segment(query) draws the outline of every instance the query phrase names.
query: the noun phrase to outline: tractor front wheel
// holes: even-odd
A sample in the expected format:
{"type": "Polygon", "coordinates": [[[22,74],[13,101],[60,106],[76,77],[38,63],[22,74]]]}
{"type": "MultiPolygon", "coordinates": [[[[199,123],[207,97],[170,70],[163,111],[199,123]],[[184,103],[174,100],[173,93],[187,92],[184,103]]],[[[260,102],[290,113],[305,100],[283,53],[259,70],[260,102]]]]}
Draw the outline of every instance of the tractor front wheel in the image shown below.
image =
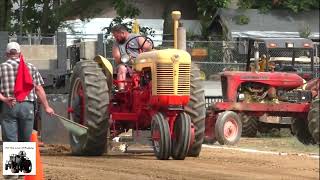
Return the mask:
{"type": "Polygon", "coordinates": [[[308,114],[308,125],[309,131],[314,140],[316,144],[319,144],[319,135],[320,137],[319,130],[319,125],[320,127],[319,118],[319,99],[317,99],[313,101],[311,105],[311,108],[308,114]]]}
{"type": "Polygon", "coordinates": [[[179,114],[176,119],[174,125],[172,143],[172,155],[173,159],[180,160],[186,159],[185,158],[189,149],[191,137],[191,120],[189,115],[183,112],[179,114]]]}
{"type": "Polygon", "coordinates": [[[95,61],[79,61],[73,69],[73,73],[71,77],[71,83],[69,93],[69,97],[68,106],[74,110],[68,114],[69,118],[73,121],[88,127],[87,133],[79,137],[73,134],[70,134],[70,143],[73,155],[102,155],[105,151],[107,140],[107,135],[109,131],[109,126],[108,121],[109,117],[109,113],[107,112],[109,103],[109,91],[108,82],[113,80],[111,79],[107,79],[102,70],[95,61]]]}
{"type": "Polygon", "coordinates": [[[236,144],[239,140],[241,136],[242,130],[242,124],[240,118],[237,113],[230,111],[226,111],[219,114],[215,125],[215,135],[218,141],[221,145],[232,145],[236,144]]]}
{"type": "Polygon", "coordinates": [[[168,122],[162,113],[157,113],[152,117],[151,130],[152,142],[155,154],[157,158],[158,159],[162,160],[166,160],[169,159],[171,152],[171,141],[170,130],[168,122]]]}

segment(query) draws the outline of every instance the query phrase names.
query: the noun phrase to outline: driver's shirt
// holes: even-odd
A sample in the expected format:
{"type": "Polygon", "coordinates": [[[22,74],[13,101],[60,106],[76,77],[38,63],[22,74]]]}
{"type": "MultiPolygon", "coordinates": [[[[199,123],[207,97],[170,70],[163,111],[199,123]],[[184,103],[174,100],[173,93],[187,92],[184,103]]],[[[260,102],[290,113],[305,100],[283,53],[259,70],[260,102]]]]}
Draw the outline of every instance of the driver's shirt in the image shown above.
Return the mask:
{"type": "MultiPolygon", "coordinates": [[[[116,42],[115,43],[116,46],[118,46],[120,53],[121,58],[123,55],[127,54],[126,51],[126,47],[125,47],[128,42],[130,39],[131,41],[129,46],[133,48],[139,49],[138,38],[136,38],[133,40],[131,40],[131,39],[137,36],[138,35],[133,34],[129,34],[128,38],[125,43],[121,44],[120,44],[116,42]]],[[[138,52],[140,51],[136,50],[129,48],[128,50],[129,56],[138,57],[136,56],[140,53],[138,52]]]]}

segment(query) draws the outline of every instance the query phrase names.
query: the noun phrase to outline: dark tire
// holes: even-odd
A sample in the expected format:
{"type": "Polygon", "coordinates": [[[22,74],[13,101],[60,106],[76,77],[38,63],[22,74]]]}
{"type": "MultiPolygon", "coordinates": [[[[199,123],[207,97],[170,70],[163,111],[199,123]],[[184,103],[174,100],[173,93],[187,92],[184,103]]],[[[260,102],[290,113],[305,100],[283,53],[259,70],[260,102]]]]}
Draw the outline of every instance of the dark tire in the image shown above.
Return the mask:
{"type": "Polygon", "coordinates": [[[310,110],[308,114],[308,128],[310,133],[314,140],[316,144],[319,144],[319,130],[320,126],[319,119],[319,99],[317,99],[312,102],[310,110]]]}
{"type": "Polygon", "coordinates": [[[177,116],[177,117],[175,121],[173,132],[174,135],[172,141],[172,155],[173,159],[178,160],[184,160],[187,155],[190,146],[191,134],[191,119],[189,115],[183,112],[177,116]]]}
{"type": "Polygon", "coordinates": [[[299,141],[303,144],[307,145],[314,144],[314,141],[308,129],[308,123],[303,119],[299,119],[293,118],[292,121],[292,131],[294,135],[295,135],[298,140],[299,141]]]}
{"type": "Polygon", "coordinates": [[[23,172],[26,173],[30,173],[32,170],[32,164],[30,160],[26,160],[25,162],[24,160],[23,167],[23,172]]]}
{"type": "Polygon", "coordinates": [[[199,156],[204,139],[205,133],[205,114],[206,116],[205,99],[204,88],[202,83],[200,74],[200,70],[197,65],[192,63],[191,66],[190,98],[190,102],[189,103],[185,108],[185,112],[187,112],[191,118],[191,122],[193,123],[195,131],[195,135],[194,142],[191,146],[188,153],[188,156],[197,157],[199,156]]]}
{"type": "Polygon", "coordinates": [[[215,135],[218,141],[221,145],[232,145],[236,144],[239,140],[241,136],[242,128],[242,124],[240,118],[237,113],[230,111],[226,111],[219,114],[215,125],[215,135]]]}
{"type": "Polygon", "coordinates": [[[156,113],[152,118],[151,128],[152,142],[154,150],[155,156],[156,154],[157,159],[164,160],[165,160],[169,159],[171,152],[171,141],[170,130],[168,122],[162,113],[156,113]]]}
{"type": "Polygon", "coordinates": [[[249,116],[245,114],[241,114],[240,117],[241,117],[242,127],[242,137],[256,137],[258,129],[258,119],[257,117],[249,116]]]}
{"type": "Polygon", "coordinates": [[[12,173],[18,173],[19,171],[19,170],[18,166],[14,166],[16,167],[12,167],[11,170],[12,173]]]}
{"type": "Polygon", "coordinates": [[[108,82],[113,80],[106,77],[101,69],[95,61],[80,61],[76,65],[72,73],[69,94],[69,100],[68,105],[74,109],[74,113],[69,113],[69,119],[88,127],[87,134],[80,137],[72,134],[70,134],[70,143],[73,155],[93,155],[91,156],[101,155],[105,152],[105,148],[107,141],[107,135],[109,131],[109,123],[108,125],[109,114],[107,111],[110,97],[109,92],[108,82]]]}

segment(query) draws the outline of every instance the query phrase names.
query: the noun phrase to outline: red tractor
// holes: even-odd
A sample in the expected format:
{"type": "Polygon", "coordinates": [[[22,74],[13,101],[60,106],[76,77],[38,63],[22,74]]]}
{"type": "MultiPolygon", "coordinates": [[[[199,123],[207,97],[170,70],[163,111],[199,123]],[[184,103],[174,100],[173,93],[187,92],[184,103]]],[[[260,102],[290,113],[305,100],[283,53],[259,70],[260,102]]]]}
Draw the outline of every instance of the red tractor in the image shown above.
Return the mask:
{"type": "MultiPolygon", "coordinates": [[[[87,133],[82,136],[78,136],[74,134],[70,134],[70,142],[73,154],[80,155],[100,155],[104,153],[111,140],[118,135],[131,129],[138,130],[151,130],[151,139],[155,155],[159,159],[165,160],[170,158],[170,156],[174,159],[185,159],[186,156],[199,156],[204,137],[205,125],[205,102],[204,91],[200,79],[200,70],[191,61],[190,55],[186,51],[177,49],[166,49],[164,50],[153,50],[149,52],[143,52],[136,57],[132,65],[133,73],[128,74],[126,81],[119,82],[113,78],[113,68],[109,61],[101,56],[97,56],[93,61],[82,61],[78,62],[73,70],[71,81],[69,97],[69,119],[87,127],[87,133]],[[114,90],[118,83],[126,83],[125,91],[120,91],[114,90]]],[[[128,44],[133,41],[137,41],[138,36],[128,41],[128,44]]],[[[151,39],[144,37],[146,42],[148,41],[153,44],[151,39]]],[[[130,46],[126,46],[128,54],[130,52],[130,46]]],[[[124,57],[123,62],[128,61],[124,57]]],[[[142,47],[137,48],[142,50],[142,47]]]]}
{"type": "MultiPolygon", "coordinates": [[[[277,72],[273,69],[268,72],[262,72],[270,68],[275,68],[273,64],[269,64],[268,59],[264,63],[260,60],[258,51],[252,52],[249,51],[247,67],[248,72],[230,71],[223,72],[221,75],[221,82],[223,98],[223,102],[217,102],[213,104],[207,112],[206,125],[206,142],[213,142],[218,140],[220,144],[233,144],[237,143],[241,135],[241,131],[257,131],[256,126],[249,126],[256,124],[261,116],[292,117],[292,132],[297,136],[298,140],[305,144],[319,144],[319,78],[314,78],[306,82],[300,75],[310,78],[317,73],[312,71],[306,74],[297,72],[277,72]],[[224,127],[224,136],[221,136],[219,125],[224,127]],[[251,65],[250,56],[255,55],[255,60],[251,65]],[[226,123],[221,125],[221,120],[226,123]],[[261,71],[262,66],[265,70],[261,71]],[[263,63],[267,66],[262,65],[263,63]]],[[[293,53],[291,69],[294,69],[295,61],[294,46],[300,46],[292,39],[282,40],[283,45],[278,40],[275,44],[272,39],[263,39],[265,45],[270,49],[280,46],[287,49],[292,47],[291,53],[293,53]]],[[[308,56],[311,57],[311,70],[313,70],[313,55],[312,42],[303,43],[301,50],[309,52],[308,56]]],[[[254,43],[254,41],[250,41],[257,49],[259,44],[254,43]]]]}

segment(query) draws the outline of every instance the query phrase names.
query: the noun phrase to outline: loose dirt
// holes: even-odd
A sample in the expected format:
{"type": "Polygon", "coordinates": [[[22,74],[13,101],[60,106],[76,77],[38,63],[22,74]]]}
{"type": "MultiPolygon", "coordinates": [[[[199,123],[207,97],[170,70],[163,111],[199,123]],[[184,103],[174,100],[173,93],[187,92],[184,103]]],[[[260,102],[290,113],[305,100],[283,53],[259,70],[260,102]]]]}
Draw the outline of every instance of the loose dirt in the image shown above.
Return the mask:
{"type": "MultiPolygon", "coordinates": [[[[232,150],[204,148],[203,149],[199,158],[187,158],[183,161],[170,160],[164,161],[157,160],[152,154],[141,154],[137,155],[131,154],[125,154],[117,152],[112,152],[111,155],[105,155],[98,157],[81,157],[71,156],[69,147],[62,145],[47,145],[41,149],[41,155],[43,163],[45,176],[47,180],[91,180],[120,179],[135,179],[139,180],[148,179],[219,179],[302,179],[319,179],[319,159],[295,154],[290,154],[285,156],[243,152],[232,150]]],[[[254,144],[254,140],[246,139],[241,145],[254,144]]],[[[263,146],[259,150],[263,150],[263,146]]]]}

